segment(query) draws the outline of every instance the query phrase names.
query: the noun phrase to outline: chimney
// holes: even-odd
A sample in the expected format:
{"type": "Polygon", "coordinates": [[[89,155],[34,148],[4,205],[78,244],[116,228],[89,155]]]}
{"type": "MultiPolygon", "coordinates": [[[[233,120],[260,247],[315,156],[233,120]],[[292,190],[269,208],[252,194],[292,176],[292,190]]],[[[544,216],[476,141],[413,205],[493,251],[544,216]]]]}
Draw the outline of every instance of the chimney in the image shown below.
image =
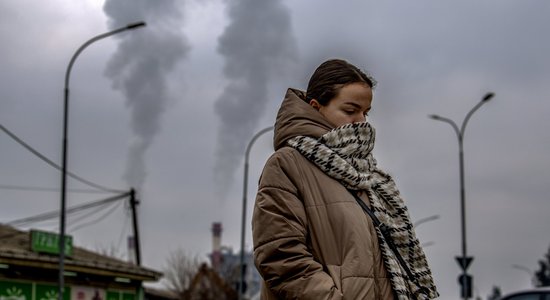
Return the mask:
{"type": "Polygon", "coordinates": [[[212,251],[211,260],[212,268],[217,271],[219,271],[222,262],[221,247],[221,242],[222,224],[219,222],[214,222],[212,227],[213,241],[213,247],[212,251]]]}

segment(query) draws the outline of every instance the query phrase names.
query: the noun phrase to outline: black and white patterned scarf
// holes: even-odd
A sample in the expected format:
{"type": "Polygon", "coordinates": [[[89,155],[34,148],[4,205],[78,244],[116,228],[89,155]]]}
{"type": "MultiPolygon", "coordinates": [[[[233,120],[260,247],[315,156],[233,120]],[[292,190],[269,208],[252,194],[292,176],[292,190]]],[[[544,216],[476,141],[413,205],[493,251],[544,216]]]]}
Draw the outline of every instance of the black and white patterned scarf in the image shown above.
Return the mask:
{"type": "Polygon", "coordinates": [[[414,232],[407,209],[391,176],[377,168],[375,159],[372,154],[375,138],[375,130],[368,122],[343,125],[328,132],[318,139],[305,136],[299,136],[289,140],[288,144],[299,151],[305,157],[319,167],[324,173],[340,182],[347,188],[351,190],[363,190],[367,192],[371,203],[371,207],[378,219],[390,228],[390,234],[397,249],[415,278],[410,278],[401,267],[396,257],[385,241],[379,229],[376,228],[380,244],[383,260],[394,290],[398,299],[429,299],[436,298],[438,294],[424,253],[414,232]]]}

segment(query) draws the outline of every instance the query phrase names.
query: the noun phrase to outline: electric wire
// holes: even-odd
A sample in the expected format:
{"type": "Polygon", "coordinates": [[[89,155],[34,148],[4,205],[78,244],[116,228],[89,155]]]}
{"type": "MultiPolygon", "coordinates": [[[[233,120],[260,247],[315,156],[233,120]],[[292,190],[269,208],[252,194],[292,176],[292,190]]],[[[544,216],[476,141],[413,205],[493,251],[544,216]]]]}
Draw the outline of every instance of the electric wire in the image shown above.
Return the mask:
{"type": "MultiPolygon", "coordinates": [[[[57,215],[50,218],[38,219],[31,222],[26,223],[22,223],[22,225],[26,225],[38,223],[49,222],[57,222],[57,215]]],[[[110,202],[108,203],[103,203],[103,205],[96,209],[91,213],[97,213],[110,207],[117,204],[116,202],[110,202]]],[[[7,234],[0,236],[0,240],[10,238],[22,233],[20,232],[15,232],[13,233],[7,234]]],[[[59,224],[52,223],[51,226],[55,226],[50,231],[58,231],[59,224]]],[[[73,211],[71,217],[75,217],[74,214],[82,213],[82,211],[78,210],[77,211],[73,211]]],[[[120,207],[120,202],[118,202],[118,206],[108,211],[108,214],[112,213],[119,205],[120,207]]],[[[99,218],[89,223],[96,223],[102,220],[104,218],[99,218]]],[[[1,224],[16,227],[8,223],[0,223],[1,224]]],[[[93,214],[89,213],[83,218],[87,218],[93,214]]],[[[72,229],[73,232],[80,228],[75,228],[77,229],[72,229]]],[[[81,223],[80,226],[85,227],[81,223]]],[[[45,228],[45,225],[40,226],[45,228]]],[[[14,223],[19,220],[15,220],[14,223]]],[[[70,224],[73,226],[75,224],[70,224]]],[[[88,223],[84,225],[89,225],[88,223]]]]}
{"type": "MultiPolygon", "coordinates": [[[[67,231],[69,227],[77,225],[88,218],[94,215],[103,211],[111,206],[117,202],[111,202],[104,205],[98,207],[87,213],[85,210],[80,210],[73,213],[74,214],[67,215],[66,225],[67,231]],[[75,223],[72,221],[76,219],[75,223]]],[[[59,232],[59,222],[57,217],[39,222],[34,222],[30,224],[49,222],[53,222],[51,232],[59,232]]],[[[45,225],[40,226],[44,227],[45,225]]]]}
{"type": "Polygon", "coordinates": [[[124,237],[124,234],[126,230],[128,223],[129,219],[129,213],[128,208],[125,207],[125,218],[121,232],[119,236],[119,239],[117,245],[117,249],[120,249],[121,244],[124,237]]]}
{"type": "MultiPolygon", "coordinates": [[[[0,184],[0,189],[9,190],[31,191],[55,192],[59,192],[61,190],[58,188],[38,187],[30,186],[8,185],[0,184]]],[[[67,192],[80,193],[113,193],[110,191],[98,190],[84,189],[67,189],[67,192]]]]}
{"type": "Polygon", "coordinates": [[[103,220],[114,212],[121,204],[121,202],[120,202],[116,204],[115,207],[109,210],[104,214],[98,218],[89,222],[81,224],[80,225],[70,229],[70,232],[73,233],[78,230],[85,227],[90,225],[95,224],[103,220]]]}
{"type": "Polygon", "coordinates": [[[76,213],[72,215],[68,216],[67,223],[67,230],[70,231],[70,227],[73,227],[78,226],[82,223],[86,223],[88,219],[108,209],[112,208],[118,204],[120,204],[120,202],[111,202],[104,205],[98,207],[88,212],[82,211],[76,213]]]}
{"type": "MultiPolygon", "coordinates": [[[[14,140],[35,155],[53,167],[60,171],[63,171],[61,167],[40,153],[22,140],[13,133],[6,128],[0,123],[0,129],[3,131],[14,140]]],[[[105,187],[82,178],[68,171],[66,171],[67,176],[71,177],[76,180],[87,185],[103,191],[114,193],[121,193],[122,191],[110,188],[105,187]]]]}
{"type": "MultiPolygon", "coordinates": [[[[12,226],[21,226],[27,224],[38,222],[49,219],[53,218],[57,218],[59,215],[59,210],[43,213],[33,216],[21,219],[14,220],[6,223],[5,224],[12,226]]],[[[125,192],[125,193],[114,196],[101,200],[77,206],[71,207],[65,210],[67,214],[68,214],[94,207],[98,206],[124,198],[129,196],[131,192],[125,192]]]]}

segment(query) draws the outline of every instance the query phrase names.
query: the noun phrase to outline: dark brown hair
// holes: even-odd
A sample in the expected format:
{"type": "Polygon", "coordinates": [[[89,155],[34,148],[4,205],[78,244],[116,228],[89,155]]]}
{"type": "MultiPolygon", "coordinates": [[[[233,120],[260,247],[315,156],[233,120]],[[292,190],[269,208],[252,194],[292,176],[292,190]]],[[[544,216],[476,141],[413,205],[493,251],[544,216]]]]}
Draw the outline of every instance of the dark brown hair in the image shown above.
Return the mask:
{"type": "Polygon", "coordinates": [[[338,59],[332,59],[324,62],[315,70],[311,77],[307,88],[305,101],[308,103],[313,99],[315,99],[323,106],[327,105],[329,101],[335,97],[340,89],[344,86],[351,83],[362,82],[366,83],[369,87],[373,88],[376,84],[375,80],[355,66],[344,60],[338,59]]]}

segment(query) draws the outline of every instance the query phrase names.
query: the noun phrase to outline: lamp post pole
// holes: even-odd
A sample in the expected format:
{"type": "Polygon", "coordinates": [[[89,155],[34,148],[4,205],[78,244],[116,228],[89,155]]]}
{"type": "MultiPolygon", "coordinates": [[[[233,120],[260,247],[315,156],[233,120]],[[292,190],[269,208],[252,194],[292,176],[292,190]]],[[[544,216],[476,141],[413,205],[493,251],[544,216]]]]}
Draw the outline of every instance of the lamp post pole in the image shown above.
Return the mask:
{"type": "Polygon", "coordinates": [[[58,292],[59,300],[63,300],[64,286],[64,271],[65,249],[65,234],[66,212],[66,188],[67,166],[67,155],[68,147],[67,143],[68,123],[69,82],[71,69],[78,55],[89,45],[99,40],[118,33],[128,30],[136,29],[145,26],[145,22],[140,22],[136,23],[133,23],[112,31],[101,34],[92,38],[79,47],[72,57],[67,67],[65,75],[64,96],[64,110],[62,154],[62,169],[60,215],[59,254],[59,277],[58,282],[59,288],[58,292]]]}
{"type": "Polygon", "coordinates": [[[473,113],[494,96],[494,93],[487,93],[478,104],[469,111],[462,123],[460,129],[455,122],[450,119],[436,115],[429,115],[430,118],[450,124],[457,135],[459,148],[459,160],[460,182],[460,199],[461,221],[462,255],[461,257],[456,257],[459,264],[462,269],[462,274],[459,278],[459,282],[461,283],[462,291],[461,289],[462,298],[466,300],[468,299],[469,290],[471,290],[471,278],[466,271],[473,258],[467,256],[465,210],[465,198],[464,175],[463,139],[466,126],[473,113]]]}
{"type": "Polygon", "coordinates": [[[273,126],[270,126],[263,129],[256,133],[252,138],[248,144],[246,149],[245,156],[243,187],[242,217],[241,229],[240,262],[240,280],[238,288],[238,298],[239,300],[243,299],[243,289],[245,280],[244,265],[245,239],[245,235],[247,199],[248,170],[249,166],[249,157],[250,151],[255,141],[262,135],[273,130],[273,126]]]}

